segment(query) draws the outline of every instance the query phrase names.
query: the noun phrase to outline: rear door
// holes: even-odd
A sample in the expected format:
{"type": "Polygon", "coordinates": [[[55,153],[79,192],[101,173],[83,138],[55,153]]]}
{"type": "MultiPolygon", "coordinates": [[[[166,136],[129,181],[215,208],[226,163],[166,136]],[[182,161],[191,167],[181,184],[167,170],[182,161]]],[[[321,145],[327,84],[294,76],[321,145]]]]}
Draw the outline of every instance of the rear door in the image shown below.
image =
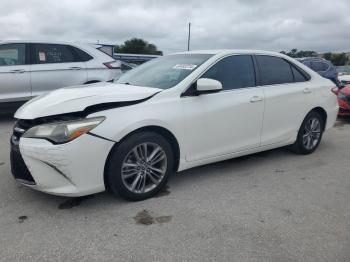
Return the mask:
{"type": "Polygon", "coordinates": [[[23,43],[13,43],[11,44],[6,44],[0,45],[0,102],[8,102],[28,100],[31,96],[30,77],[30,66],[28,63],[27,45],[23,43]]]}
{"type": "Polygon", "coordinates": [[[307,113],[312,107],[314,103],[314,97],[313,90],[308,80],[308,75],[299,68],[282,58],[268,55],[257,55],[255,56],[259,66],[260,78],[260,83],[265,95],[265,108],[263,125],[261,139],[261,145],[264,146],[277,143],[287,142],[294,139],[295,135],[298,131],[301,123],[307,113]]]}
{"type": "Polygon", "coordinates": [[[33,63],[31,70],[31,76],[32,96],[36,96],[49,91],[68,86],[84,84],[87,80],[87,76],[86,65],[84,61],[82,61],[74,48],[76,48],[69,45],[36,43],[32,45],[32,51],[33,63]]]}

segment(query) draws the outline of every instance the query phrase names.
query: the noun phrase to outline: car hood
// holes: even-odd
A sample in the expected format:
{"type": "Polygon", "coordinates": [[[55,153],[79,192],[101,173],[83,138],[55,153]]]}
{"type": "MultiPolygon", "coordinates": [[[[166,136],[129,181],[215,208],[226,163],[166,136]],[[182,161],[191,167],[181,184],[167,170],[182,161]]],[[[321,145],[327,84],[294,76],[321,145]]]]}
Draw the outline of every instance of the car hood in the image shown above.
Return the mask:
{"type": "Polygon", "coordinates": [[[15,118],[20,119],[34,119],[49,116],[84,111],[86,108],[97,105],[124,102],[129,102],[141,100],[148,98],[161,91],[161,89],[112,83],[99,83],[87,85],[68,87],[56,90],[32,99],[19,108],[15,114],[15,118]]]}

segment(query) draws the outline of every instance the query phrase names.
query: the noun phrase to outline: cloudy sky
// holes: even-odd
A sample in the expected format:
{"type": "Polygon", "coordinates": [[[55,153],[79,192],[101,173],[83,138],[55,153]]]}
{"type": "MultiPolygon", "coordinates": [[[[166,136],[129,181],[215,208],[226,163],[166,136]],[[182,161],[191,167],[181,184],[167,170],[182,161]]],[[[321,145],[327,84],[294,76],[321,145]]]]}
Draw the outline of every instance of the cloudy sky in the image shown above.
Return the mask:
{"type": "Polygon", "coordinates": [[[279,51],[294,48],[324,52],[329,51],[350,51],[350,0],[334,0],[330,1],[314,0],[202,0],[198,1],[192,0],[91,0],[29,0],[0,0],[0,40],[17,39],[42,39],[93,42],[98,41],[106,43],[119,44],[132,37],[138,37],[143,38],[155,44],[166,53],[185,50],[187,46],[187,38],[188,22],[192,22],[192,34],[191,49],[218,49],[222,48],[263,49],[279,51]]]}

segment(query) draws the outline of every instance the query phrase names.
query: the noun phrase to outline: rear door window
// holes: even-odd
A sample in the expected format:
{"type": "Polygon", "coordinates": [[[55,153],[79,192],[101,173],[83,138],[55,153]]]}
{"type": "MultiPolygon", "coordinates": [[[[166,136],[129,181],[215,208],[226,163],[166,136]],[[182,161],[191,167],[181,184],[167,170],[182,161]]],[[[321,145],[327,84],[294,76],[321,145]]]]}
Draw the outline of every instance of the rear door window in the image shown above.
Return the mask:
{"type": "Polygon", "coordinates": [[[260,71],[260,77],[261,85],[271,85],[289,83],[295,82],[294,81],[292,70],[290,64],[282,58],[265,55],[257,55],[256,57],[259,65],[260,71]]]}
{"type": "Polygon", "coordinates": [[[25,63],[25,53],[26,45],[21,43],[17,43],[19,44],[8,44],[0,45],[0,66],[7,66],[20,65],[24,65],[25,63]]]}
{"type": "Polygon", "coordinates": [[[251,55],[237,55],[224,58],[211,67],[210,69],[201,76],[201,78],[208,78],[216,80],[222,83],[223,89],[229,90],[232,89],[237,89],[241,88],[252,87],[256,85],[255,77],[255,73],[253,61],[251,55]]]}
{"type": "Polygon", "coordinates": [[[75,62],[75,58],[74,51],[69,48],[70,47],[66,45],[52,44],[34,44],[34,59],[37,64],[65,63],[74,62],[75,62]]]}

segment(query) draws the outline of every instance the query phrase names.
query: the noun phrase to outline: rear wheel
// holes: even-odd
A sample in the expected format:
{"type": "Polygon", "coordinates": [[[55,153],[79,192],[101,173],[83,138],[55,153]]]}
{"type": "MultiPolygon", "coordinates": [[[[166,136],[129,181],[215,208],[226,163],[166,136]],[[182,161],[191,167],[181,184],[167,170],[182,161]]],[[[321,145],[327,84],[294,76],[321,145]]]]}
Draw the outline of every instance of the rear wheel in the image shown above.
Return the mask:
{"type": "Polygon", "coordinates": [[[321,115],[316,111],[312,111],[307,115],[302,124],[299,130],[297,139],[295,143],[291,146],[291,150],[296,153],[301,154],[309,154],[315,151],[321,141],[323,133],[324,127],[324,120],[321,115]]]}
{"type": "Polygon", "coordinates": [[[173,169],[174,162],[171,147],[165,138],[158,134],[153,132],[135,133],[126,139],[113,151],[108,164],[107,175],[108,188],[114,193],[119,195],[126,199],[135,201],[147,199],[158,193],[165,185],[173,169]]]}

